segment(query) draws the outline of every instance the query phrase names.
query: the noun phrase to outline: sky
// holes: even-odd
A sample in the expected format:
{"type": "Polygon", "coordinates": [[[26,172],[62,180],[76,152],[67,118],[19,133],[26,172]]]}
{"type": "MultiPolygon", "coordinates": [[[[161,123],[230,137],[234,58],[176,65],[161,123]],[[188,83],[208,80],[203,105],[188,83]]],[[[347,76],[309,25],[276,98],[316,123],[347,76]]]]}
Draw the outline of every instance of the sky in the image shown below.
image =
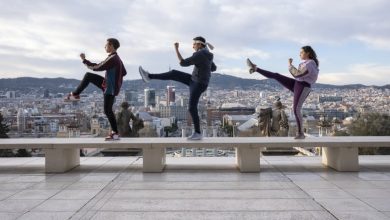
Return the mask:
{"type": "Polygon", "coordinates": [[[171,68],[191,73],[193,68],[179,66],[173,47],[174,42],[179,42],[182,55],[186,58],[192,54],[192,39],[197,36],[202,36],[214,46],[214,61],[218,67],[218,72],[244,78],[265,79],[260,74],[249,75],[244,61],[248,57],[261,68],[289,76],[287,61],[290,57],[294,59],[294,64],[299,65],[299,49],[305,45],[311,45],[317,53],[320,63],[320,73],[318,82],[339,85],[360,83],[367,85],[381,85],[390,84],[390,0],[302,0],[298,1],[286,0],[157,0],[66,0],[0,0],[0,78],[31,77],[60,77],[81,79],[87,70],[80,60],[79,55],[83,51],[89,60],[99,62],[106,58],[104,47],[107,38],[115,36],[121,43],[118,53],[122,59],[128,72],[124,80],[139,79],[138,66],[142,65],[147,70],[157,73],[164,72],[171,68]]]}

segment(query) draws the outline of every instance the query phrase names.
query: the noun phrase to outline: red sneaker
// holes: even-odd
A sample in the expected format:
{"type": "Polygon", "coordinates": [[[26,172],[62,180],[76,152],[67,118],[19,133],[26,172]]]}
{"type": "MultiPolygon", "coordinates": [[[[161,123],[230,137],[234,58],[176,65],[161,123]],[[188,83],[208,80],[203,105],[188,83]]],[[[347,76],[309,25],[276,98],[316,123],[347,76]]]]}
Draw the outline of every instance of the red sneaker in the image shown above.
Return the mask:
{"type": "Polygon", "coordinates": [[[64,98],[64,101],[68,102],[75,101],[80,101],[80,96],[78,95],[73,95],[72,91],[71,93],[68,94],[67,97],[64,98]]]}
{"type": "Polygon", "coordinates": [[[106,137],[105,140],[106,141],[111,141],[120,140],[119,136],[120,135],[116,133],[112,133],[106,137]]]}

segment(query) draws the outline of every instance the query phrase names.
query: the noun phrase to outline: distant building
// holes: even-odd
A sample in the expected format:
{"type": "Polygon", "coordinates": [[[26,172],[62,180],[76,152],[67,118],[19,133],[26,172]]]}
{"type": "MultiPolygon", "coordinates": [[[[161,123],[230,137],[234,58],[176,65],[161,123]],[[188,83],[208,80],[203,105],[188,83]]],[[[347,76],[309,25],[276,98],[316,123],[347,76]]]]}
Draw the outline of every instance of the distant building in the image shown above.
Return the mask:
{"type": "Polygon", "coordinates": [[[187,107],[188,106],[189,98],[185,97],[181,97],[180,100],[180,106],[187,107]]]}
{"type": "Polygon", "coordinates": [[[144,101],[144,106],[147,107],[152,106],[150,107],[155,107],[156,105],[156,97],[155,90],[150,88],[146,88],[144,91],[144,96],[145,94],[144,101]]]}
{"type": "Polygon", "coordinates": [[[16,92],[14,91],[7,91],[6,94],[6,98],[11,99],[15,99],[16,97],[16,92]]]}
{"type": "Polygon", "coordinates": [[[343,98],[339,96],[318,96],[318,101],[319,103],[332,102],[342,102],[343,98]]]}
{"type": "Polygon", "coordinates": [[[92,117],[91,122],[91,134],[95,136],[104,136],[108,135],[109,131],[108,121],[107,119],[103,117],[99,117],[95,115],[95,116],[92,117]]]}
{"type": "Polygon", "coordinates": [[[50,98],[50,93],[48,89],[45,89],[44,91],[43,98],[50,98]]]}
{"type": "Polygon", "coordinates": [[[236,125],[240,125],[243,124],[249,120],[252,119],[256,118],[256,116],[254,115],[224,115],[223,118],[223,126],[228,125],[232,126],[236,125]]]}
{"type": "Polygon", "coordinates": [[[159,109],[161,118],[167,118],[174,117],[178,120],[186,120],[188,111],[187,107],[183,106],[160,106],[159,109]]]}
{"type": "Polygon", "coordinates": [[[215,121],[222,121],[223,116],[226,115],[252,115],[256,112],[254,107],[247,107],[243,105],[236,103],[231,103],[227,104],[223,104],[221,107],[217,108],[208,108],[207,111],[207,125],[209,126],[213,125],[212,122],[215,121]]]}
{"type": "Polygon", "coordinates": [[[17,115],[17,122],[18,130],[19,134],[24,133],[24,132],[26,128],[26,120],[24,110],[25,109],[19,108],[17,115]]]}
{"type": "Polygon", "coordinates": [[[80,129],[78,125],[74,123],[69,123],[71,124],[66,123],[63,123],[59,124],[59,130],[57,133],[57,137],[69,138],[76,137],[80,137],[80,129]]]}
{"type": "Polygon", "coordinates": [[[126,100],[129,104],[134,106],[135,105],[138,103],[138,93],[136,91],[128,90],[126,91],[125,92],[125,102],[126,100]]]}
{"type": "Polygon", "coordinates": [[[34,119],[34,128],[33,130],[35,134],[46,134],[50,133],[50,126],[46,118],[40,117],[34,119]]]}
{"type": "Polygon", "coordinates": [[[167,101],[166,106],[176,105],[175,104],[175,87],[173,86],[167,86],[167,95],[166,93],[167,101]]]}

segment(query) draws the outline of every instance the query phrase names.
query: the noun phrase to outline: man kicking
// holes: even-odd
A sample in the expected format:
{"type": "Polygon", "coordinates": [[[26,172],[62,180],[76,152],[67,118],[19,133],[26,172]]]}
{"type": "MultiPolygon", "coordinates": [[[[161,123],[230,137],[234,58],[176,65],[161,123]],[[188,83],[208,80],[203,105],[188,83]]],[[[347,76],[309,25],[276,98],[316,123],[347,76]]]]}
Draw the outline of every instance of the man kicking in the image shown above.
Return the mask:
{"type": "Polygon", "coordinates": [[[185,67],[195,65],[192,74],[193,75],[176,70],[172,70],[168,72],[159,74],[152,74],[145,70],[140,65],[139,70],[140,74],[144,82],[148,82],[153,79],[160,80],[171,80],[183,83],[189,87],[189,110],[194,126],[194,133],[187,139],[192,140],[202,140],[202,135],[200,129],[200,121],[198,113],[198,103],[202,93],[206,91],[211,77],[211,72],[216,71],[216,66],[213,61],[213,55],[208,48],[213,49],[212,45],[206,42],[205,38],[199,36],[193,39],[193,48],[195,51],[191,57],[184,59],[179,51],[179,43],[174,44],[176,54],[179,60],[181,66],[185,67]]]}
{"type": "Polygon", "coordinates": [[[126,70],[119,56],[116,51],[121,46],[118,40],[114,38],[108,38],[105,47],[106,52],[109,54],[107,58],[99,64],[90,62],[91,61],[87,60],[84,53],[80,54],[82,61],[88,68],[94,71],[105,71],[105,77],[92,73],[88,72],[85,74],[83,79],[80,83],[79,86],[64,99],[66,101],[80,101],[80,95],[89,84],[90,82],[102,90],[104,94],[104,112],[108,119],[112,129],[111,133],[104,139],[108,141],[113,140],[119,140],[119,135],[115,115],[112,109],[113,105],[115,101],[115,96],[118,95],[123,81],[123,77],[127,74],[126,70]]]}

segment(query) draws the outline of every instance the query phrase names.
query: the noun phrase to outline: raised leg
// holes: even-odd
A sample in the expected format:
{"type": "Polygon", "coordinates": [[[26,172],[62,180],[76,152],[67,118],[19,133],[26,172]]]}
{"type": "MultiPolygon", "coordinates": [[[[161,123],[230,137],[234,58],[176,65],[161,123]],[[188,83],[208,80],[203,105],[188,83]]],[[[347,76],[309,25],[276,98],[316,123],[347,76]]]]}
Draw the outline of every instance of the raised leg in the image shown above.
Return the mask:
{"type": "Polygon", "coordinates": [[[332,168],[338,171],[359,171],[358,147],[345,147],[339,148],[323,147],[322,150],[322,163],[327,166],[332,168]]]}
{"type": "Polygon", "coordinates": [[[240,172],[260,172],[260,148],[258,147],[238,147],[240,148],[236,148],[236,162],[238,169],[239,167],[240,172]]]}
{"type": "Polygon", "coordinates": [[[45,168],[46,172],[51,173],[58,173],[65,172],[74,168],[80,165],[80,150],[76,148],[74,149],[45,149],[45,168]]]}
{"type": "Polygon", "coordinates": [[[166,162],[166,153],[165,148],[144,148],[143,151],[143,172],[161,172],[164,170],[166,162]]]}

